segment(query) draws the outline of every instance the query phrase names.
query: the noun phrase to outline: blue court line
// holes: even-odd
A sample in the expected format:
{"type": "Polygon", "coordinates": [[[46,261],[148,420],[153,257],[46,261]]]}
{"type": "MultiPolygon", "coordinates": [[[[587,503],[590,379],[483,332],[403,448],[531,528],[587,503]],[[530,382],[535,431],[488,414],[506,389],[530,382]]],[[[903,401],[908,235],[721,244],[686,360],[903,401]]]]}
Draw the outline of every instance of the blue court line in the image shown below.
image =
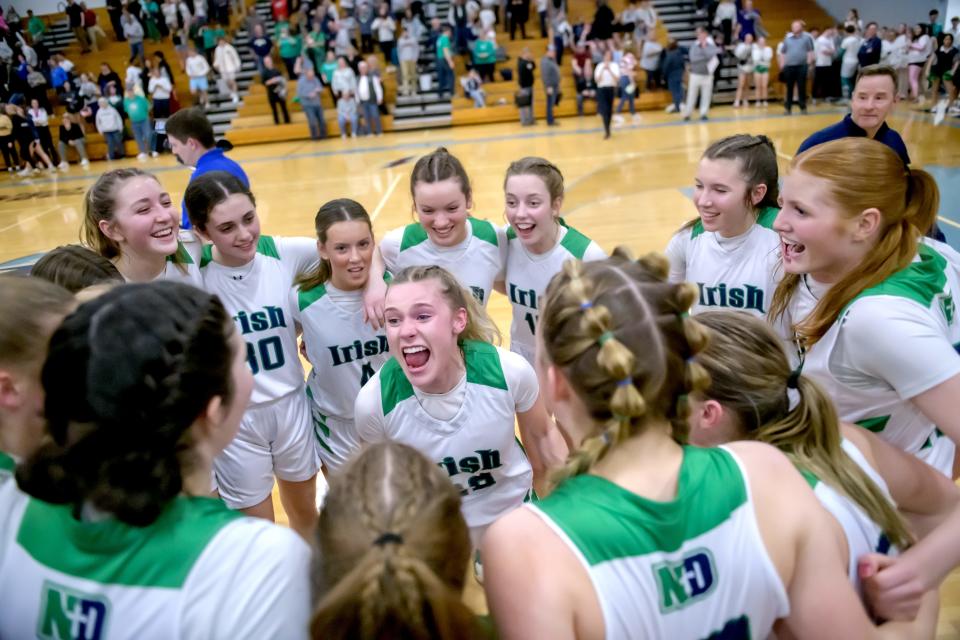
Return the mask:
{"type": "MultiPolygon", "coordinates": [[[[347,149],[313,151],[300,153],[251,158],[242,161],[241,166],[288,159],[319,158],[403,150],[431,149],[441,146],[447,147],[518,140],[584,135],[592,135],[602,133],[603,127],[569,130],[533,131],[494,135],[467,139],[442,139],[347,149]]],[[[614,130],[647,130],[714,123],[747,122],[771,119],[805,117],[801,114],[791,116],[781,114],[759,114],[742,117],[728,117],[712,118],[706,122],[678,120],[658,123],[625,125],[614,130]]],[[[91,175],[73,175],[60,177],[53,179],[46,178],[22,183],[0,183],[0,189],[19,189],[25,186],[63,183],[68,182],[87,181],[97,176],[91,172],[91,175]]],[[[155,174],[184,170],[188,167],[177,165],[143,169],[155,174]]],[[[818,115],[841,114],[846,113],[845,109],[835,108],[806,115],[806,117],[818,115]]]]}

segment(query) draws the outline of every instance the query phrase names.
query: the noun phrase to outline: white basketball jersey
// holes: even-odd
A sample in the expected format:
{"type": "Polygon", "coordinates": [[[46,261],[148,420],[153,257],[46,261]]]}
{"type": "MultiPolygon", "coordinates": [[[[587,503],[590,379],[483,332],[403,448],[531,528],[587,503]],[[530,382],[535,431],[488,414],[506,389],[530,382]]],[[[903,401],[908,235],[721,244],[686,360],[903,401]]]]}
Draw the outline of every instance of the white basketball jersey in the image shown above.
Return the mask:
{"type": "Polygon", "coordinates": [[[566,544],[589,574],[602,611],[607,639],[645,638],[668,639],[747,638],[762,640],[769,636],[775,621],[790,614],[787,593],[759,531],[746,472],[733,452],[723,447],[707,448],[685,447],[676,499],[662,503],[641,497],[596,475],[581,475],[564,481],[546,499],[528,505],[566,544]]]}
{"type": "Polygon", "coordinates": [[[201,246],[199,242],[186,242],[180,240],[175,254],[167,257],[164,269],[154,280],[165,280],[185,283],[198,288],[203,288],[202,278],[199,267],[201,246]]]}
{"type": "Polygon", "coordinates": [[[0,485],[12,478],[15,471],[16,463],[15,459],[11,456],[0,450],[0,485]]]}
{"type": "Polygon", "coordinates": [[[356,433],[342,433],[343,422],[353,423],[355,402],[361,387],[369,381],[389,357],[387,341],[384,330],[375,331],[363,320],[362,291],[338,292],[329,283],[304,291],[298,288],[293,290],[292,308],[295,320],[301,325],[308,359],[313,367],[307,379],[308,395],[312,398],[314,429],[325,463],[331,457],[339,461],[348,458],[359,446],[356,433]],[[337,303],[337,299],[355,298],[354,303],[347,306],[337,303]],[[342,429],[333,429],[334,424],[342,429]]]}
{"type": "Polygon", "coordinates": [[[361,442],[391,441],[403,443],[418,449],[448,474],[461,493],[463,514],[475,545],[487,526],[500,516],[522,504],[527,498],[532,485],[532,470],[514,432],[515,416],[530,409],[538,397],[528,389],[519,389],[510,370],[521,368],[524,374],[532,373],[530,366],[517,355],[486,343],[466,340],[462,345],[466,370],[466,393],[459,411],[451,420],[438,420],[424,410],[398,362],[392,357],[361,390],[357,398],[356,423],[361,442]]]}
{"type": "Polygon", "coordinates": [[[700,291],[699,301],[691,308],[691,314],[713,309],[731,309],[747,311],[758,317],[765,317],[777,283],[781,277],[779,235],[771,228],[779,210],[771,207],[761,211],[756,223],[743,235],[736,238],[722,238],[718,233],[705,230],[701,221],[675,234],[668,245],[666,252],[671,264],[671,281],[678,282],[688,281],[697,285],[700,291]]]}
{"type": "MultiPolygon", "coordinates": [[[[804,354],[803,372],[821,384],[833,400],[841,419],[869,429],[893,445],[924,460],[951,478],[955,447],[953,442],[941,434],[934,424],[919,411],[909,399],[960,373],[960,325],[957,321],[954,293],[960,291],[956,268],[931,246],[921,243],[915,261],[876,286],[864,291],[849,303],[825,335],[804,354]],[[849,343],[862,339],[857,335],[847,335],[858,326],[869,329],[870,343],[859,348],[877,347],[875,353],[893,355],[883,368],[883,377],[857,372],[850,362],[849,343]]],[[[794,321],[803,318],[791,313],[794,321]]]]}
{"type": "Polygon", "coordinates": [[[504,231],[485,220],[467,217],[467,237],[463,242],[453,247],[439,247],[429,239],[428,234],[418,222],[391,231],[380,241],[380,248],[387,271],[396,274],[405,267],[438,265],[449,271],[485,306],[490,298],[494,283],[502,279],[507,253],[507,245],[504,231]]]}
{"type": "Polygon", "coordinates": [[[298,355],[296,330],[290,296],[290,292],[297,275],[309,271],[319,261],[315,240],[304,238],[278,238],[262,235],[259,240],[256,255],[249,264],[232,269],[212,261],[212,244],[204,247],[201,265],[205,290],[217,295],[233,318],[247,345],[247,359],[254,376],[255,383],[250,404],[259,404],[274,400],[303,387],[304,376],[298,355]]]}
{"type": "Polygon", "coordinates": [[[306,638],[310,611],[309,548],[296,534],[285,528],[231,511],[218,500],[204,497],[177,497],[151,526],[135,527],[110,518],[84,522],[74,517],[71,506],[48,504],[0,486],[0,509],[8,523],[0,531],[0,638],[57,640],[117,640],[131,638],[154,640],[229,638],[306,638]]]}
{"type": "Polygon", "coordinates": [[[550,281],[555,274],[561,271],[563,263],[569,259],[589,261],[605,259],[607,255],[597,244],[575,229],[567,226],[561,222],[559,242],[545,254],[538,255],[528,252],[511,227],[507,227],[508,250],[505,284],[512,308],[511,339],[510,350],[521,355],[529,362],[533,364],[535,349],[535,331],[538,321],[538,309],[550,281]]]}
{"type": "MultiPolygon", "coordinates": [[[[898,550],[892,546],[881,527],[869,517],[857,503],[821,481],[811,473],[803,469],[799,469],[821,503],[840,524],[843,529],[848,549],[848,578],[859,594],[861,589],[858,567],[859,558],[868,553],[879,553],[897,556],[898,550]]],[[[842,444],[844,451],[873,481],[893,504],[888,488],[882,477],[874,470],[858,448],[850,441],[843,439],[842,444]]]]}

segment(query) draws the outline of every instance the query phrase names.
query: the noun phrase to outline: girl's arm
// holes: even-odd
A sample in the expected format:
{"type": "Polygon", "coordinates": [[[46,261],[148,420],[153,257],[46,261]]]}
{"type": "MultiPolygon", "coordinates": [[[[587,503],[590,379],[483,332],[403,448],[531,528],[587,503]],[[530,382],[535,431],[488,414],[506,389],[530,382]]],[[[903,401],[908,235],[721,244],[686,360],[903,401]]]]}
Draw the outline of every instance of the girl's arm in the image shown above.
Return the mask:
{"type": "Polygon", "coordinates": [[[542,397],[538,396],[534,404],[527,412],[517,412],[517,423],[524,449],[533,471],[533,486],[540,498],[548,494],[551,489],[548,472],[563,465],[568,454],[568,449],[555,423],[546,410],[542,397]]]}
{"type": "Polygon", "coordinates": [[[368,323],[375,331],[381,329],[384,325],[383,315],[384,311],[384,302],[387,289],[387,285],[384,279],[385,270],[385,264],[379,247],[375,247],[370,268],[370,274],[363,293],[364,313],[364,322],[368,323]]]}

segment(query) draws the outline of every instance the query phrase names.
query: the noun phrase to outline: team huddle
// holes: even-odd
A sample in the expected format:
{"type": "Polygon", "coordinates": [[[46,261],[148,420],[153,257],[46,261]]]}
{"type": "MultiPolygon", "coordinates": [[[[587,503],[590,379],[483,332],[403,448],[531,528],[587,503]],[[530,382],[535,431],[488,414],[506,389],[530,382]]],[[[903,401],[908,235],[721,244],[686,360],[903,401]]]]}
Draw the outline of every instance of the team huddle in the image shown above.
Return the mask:
{"type": "Polygon", "coordinates": [[[0,633],[1,638],[601,638],[932,637],[937,626],[939,584],[960,561],[960,493],[954,484],[960,412],[950,409],[960,389],[960,336],[953,293],[960,292],[960,254],[928,237],[940,200],[935,181],[877,141],[849,138],[815,146],[796,157],[782,182],[772,141],[743,133],[712,142],[698,163],[693,200],[700,215],[676,232],[664,252],[636,259],[622,246],[610,255],[563,219],[564,183],[560,169],[541,157],[511,162],[504,177],[504,226],[474,217],[470,177],[461,162],[442,147],[416,161],[409,183],[416,221],[377,240],[364,206],[345,197],[322,204],[315,216],[315,239],[263,235],[254,195],[241,179],[220,170],[193,177],[183,197],[193,234],[178,234],[180,215],[158,178],[134,168],[105,172],[85,196],[84,245],[57,248],[38,262],[29,278],[0,277],[0,633]],[[498,294],[512,304],[509,350],[484,308],[498,294]],[[491,618],[477,618],[460,598],[467,579],[483,583],[491,618]],[[273,524],[275,483],[291,529],[273,524]]]}

